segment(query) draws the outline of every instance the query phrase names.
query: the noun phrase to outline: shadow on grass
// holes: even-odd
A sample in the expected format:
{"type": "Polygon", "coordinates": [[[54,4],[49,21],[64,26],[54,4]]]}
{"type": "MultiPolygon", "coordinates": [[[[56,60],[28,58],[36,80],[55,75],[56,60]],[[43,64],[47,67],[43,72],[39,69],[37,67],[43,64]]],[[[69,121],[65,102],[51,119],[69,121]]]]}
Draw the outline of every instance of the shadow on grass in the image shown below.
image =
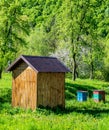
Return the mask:
{"type": "Polygon", "coordinates": [[[53,112],[54,114],[58,115],[69,114],[74,112],[75,114],[75,112],[79,114],[79,113],[84,114],[92,115],[94,117],[100,117],[102,113],[103,114],[109,114],[109,109],[103,109],[95,108],[91,109],[85,108],[72,107],[64,108],[57,106],[59,107],[52,108],[52,109],[48,107],[41,107],[41,110],[39,107],[38,110],[40,110],[42,112],[43,110],[44,114],[48,115],[53,112]]]}
{"type": "Polygon", "coordinates": [[[0,88],[0,103],[2,103],[2,104],[7,102],[10,103],[11,103],[11,89],[9,88],[0,88]]]}
{"type": "Polygon", "coordinates": [[[74,84],[70,83],[66,83],[65,85],[65,89],[66,91],[65,96],[66,100],[68,100],[72,98],[76,98],[77,92],[78,90],[87,91],[88,91],[89,98],[90,96],[91,98],[93,94],[93,90],[97,89],[96,88],[92,86],[86,85],[74,84]]]}
{"type": "Polygon", "coordinates": [[[103,108],[91,108],[91,109],[87,107],[80,108],[76,107],[70,107],[66,108],[63,112],[66,114],[70,114],[68,113],[75,112],[85,114],[89,114],[95,117],[98,117],[102,114],[109,114],[109,108],[101,109],[103,108]]]}

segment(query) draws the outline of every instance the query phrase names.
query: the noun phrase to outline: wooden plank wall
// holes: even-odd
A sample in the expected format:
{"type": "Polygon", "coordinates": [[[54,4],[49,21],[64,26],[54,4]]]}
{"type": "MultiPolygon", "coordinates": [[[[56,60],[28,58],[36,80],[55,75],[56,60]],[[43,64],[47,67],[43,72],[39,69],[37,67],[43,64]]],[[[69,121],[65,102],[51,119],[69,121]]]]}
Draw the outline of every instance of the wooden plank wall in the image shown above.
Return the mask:
{"type": "Polygon", "coordinates": [[[60,106],[65,107],[65,97],[64,93],[65,77],[65,73],[38,73],[37,79],[38,93],[38,106],[45,106],[54,107],[59,105],[60,106]]]}
{"type": "Polygon", "coordinates": [[[12,105],[15,106],[19,106],[25,108],[29,108],[34,109],[36,108],[37,100],[37,95],[36,97],[37,90],[37,86],[36,88],[37,83],[35,82],[37,82],[36,77],[37,79],[37,75],[35,71],[26,64],[23,62],[19,64],[15,69],[14,71],[13,69],[13,76],[12,91],[12,105]]]}

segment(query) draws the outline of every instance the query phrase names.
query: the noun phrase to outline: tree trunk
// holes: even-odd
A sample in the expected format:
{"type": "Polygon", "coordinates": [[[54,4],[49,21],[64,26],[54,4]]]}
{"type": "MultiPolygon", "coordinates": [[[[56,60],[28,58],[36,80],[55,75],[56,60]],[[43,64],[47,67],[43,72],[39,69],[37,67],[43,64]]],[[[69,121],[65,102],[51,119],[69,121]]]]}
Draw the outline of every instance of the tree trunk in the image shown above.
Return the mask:
{"type": "Polygon", "coordinates": [[[73,76],[73,80],[75,81],[76,79],[77,71],[76,58],[76,53],[74,53],[73,56],[73,74],[72,72],[73,76]]]}
{"type": "Polygon", "coordinates": [[[2,77],[2,69],[0,69],[0,80],[2,77]]]}
{"type": "Polygon", "coordinates": [[[90,79],[93,79],[94,78],[94,74],[93,73],[94,69],[93,60],[90,65],[90,79]]]}
{"type": "Polygon", "coordinates": [[[94,77],[94,72],[93,74],[94,70],[93,58],[92,54],[93,56],[92,43],[91,41],[90,55],[90,61],[91,59],[90,65],[90,79],[93,79],[94,77]]]}

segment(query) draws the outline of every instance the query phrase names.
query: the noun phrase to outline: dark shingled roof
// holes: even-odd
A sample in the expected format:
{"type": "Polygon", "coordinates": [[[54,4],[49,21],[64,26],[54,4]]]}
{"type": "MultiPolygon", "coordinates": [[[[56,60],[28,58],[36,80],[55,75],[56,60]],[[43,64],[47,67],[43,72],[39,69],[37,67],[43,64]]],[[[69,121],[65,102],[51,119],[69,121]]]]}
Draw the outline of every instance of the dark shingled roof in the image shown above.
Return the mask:
{"type": "Polygon", "coordinates": [[[70,70],[62,63],[56,58],[54,57],[50,57],[36,56],[29,56],[23,55],[21,56],[12,63],[7,69],[7,71],[12,71],[16,66],[16,65],[20,63],[20,61],[23,61],[35,70],[35,71],[40,72],[70,72],[70,70]]]}

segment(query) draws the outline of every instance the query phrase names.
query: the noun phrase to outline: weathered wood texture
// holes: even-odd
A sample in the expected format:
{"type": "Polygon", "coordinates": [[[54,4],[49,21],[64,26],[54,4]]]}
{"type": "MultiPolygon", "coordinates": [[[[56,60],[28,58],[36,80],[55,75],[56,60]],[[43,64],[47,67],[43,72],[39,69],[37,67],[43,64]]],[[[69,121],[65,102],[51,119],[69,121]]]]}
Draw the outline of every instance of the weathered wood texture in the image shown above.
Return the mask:
{"type": "Polygon", "coordinates": [[[48,73],[42,73],[40,72],[38,73],[35,71],[29,66],[24,62],[22,60],[14,69],[12,73],[13,73],[12,93],[12,106],[16,107],[19,106],[25,108],[30,108],[34,110],[36,107],[40,106],[44,106],[55,107],[59,105],[60,106],[65,107],[65,98],[64,93],[65,77],[65,73],[61,72],[61,73],[54,72],[56,73],[52,73],[46,72],[48,73]]]}
{"type": "Polygon", "coordinates": [[[13,71],[13,75],[12,90],[12,106],[16,106],[14,107],[19,106],[24,108],[28,108],[35,109],[37,106],[37,95],[36,97],[37,89],[37,82],[36,77],[37,79],[37,73],[24,62],[21,62],[13,71]]]}
{"type": "Polygon", "coordinates": [[[38,94],[37,99],[38,97],[38,106],[45,106],[54,107],[59,105],[60,106],[65,107],[65,102],[64,89],[65,77],[65,73],[38,73],[37,78],[38,94]]]}

